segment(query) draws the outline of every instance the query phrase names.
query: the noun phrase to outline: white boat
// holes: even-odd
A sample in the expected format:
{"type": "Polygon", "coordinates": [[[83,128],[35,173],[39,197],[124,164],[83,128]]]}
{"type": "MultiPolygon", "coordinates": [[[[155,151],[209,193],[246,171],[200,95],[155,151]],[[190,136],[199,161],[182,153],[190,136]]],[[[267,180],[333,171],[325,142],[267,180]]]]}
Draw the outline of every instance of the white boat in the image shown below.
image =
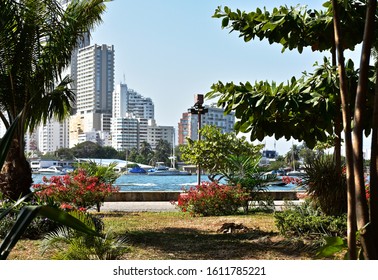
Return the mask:
{"type": "MultiPolygon", "coordinates": [[[[156,165],[154,169],[149,170],[148,175],[157,176],[174,176],[191,175],[191,173],[187,171],[181,171],[175,168],[176,157],[175,154],[174,149],[174,145],[172,144],[172,154],[169,158],[171,162],[171,168],[168,167],[164,165],[164,162],[156,162],[156,165]]],[[[173,143],[175,143],[174,137],[173,139],[173,143]]]]}
{"type": "Polygon", "coordinates": [[[61,166],[51,166],[47,168],[41,168],[36,171],[40,174],[44,174],[57,175],[62,175],[66,173],[61,166]]]}
{"type": "Polygon", "coordinates": [[[151,172],[148,173],[148,175],[153,176],[178,176],[187,175],[191,175],[191,173],[190,172],[177,170],[176,168],[170,168],[166,170],[158,170],[151,172]]]}
{"type": "MultiPolygon", "coordinates": [[[[173,167],[169,168],[170,167],[165,166],[163,162],[156,162],[156,167],[153,169],[149,170],[148,175],[157,176],[174,176],[187,175],[191,175],[191,173],[186,171],[181,171],[173,167]]],[[[173,159],[172,166],[174,166],[174,161],[173,159]]]]}

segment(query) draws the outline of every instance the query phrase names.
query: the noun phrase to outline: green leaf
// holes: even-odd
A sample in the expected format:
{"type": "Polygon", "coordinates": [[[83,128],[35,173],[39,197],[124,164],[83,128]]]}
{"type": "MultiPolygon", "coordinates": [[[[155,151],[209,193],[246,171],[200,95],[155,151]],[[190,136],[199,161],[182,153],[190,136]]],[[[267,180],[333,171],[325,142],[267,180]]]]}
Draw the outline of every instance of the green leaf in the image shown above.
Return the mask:
{"type": "Polygon", "coordinates": [[[99,233],[88,227],[83,223],[79,220],[67,213],[62,210],[48,206],[26,206],[22,208],[16,221],[6,236],[1,244],[0,249],[0,259],[6,259],[11,251],[34,218],[38,215],[46,217],[61,224],[82,232],[88,234],[96,236],[101,236],[99,233]]]}
{"type": "Polygon", "coordinates": [[[257,102],[255,106],[258,107],[262,104],[265,98],[264,94],[257,102]]]}
{"type": "Polygon", "coordinates": [[[326,244],[320,248],[320,249],[317,254],[318,256],[323,257],[328,257],[332,256],[336,253],[340,252],[345,249],[347,247],[344,240],[340,237],[327,237],[326,240],[326,244]]]}
{"type": "Polygon", "coordinates": [[[229,23],[229,17],[225,17],[224,19],[223,17],[222,24],[222,28],[227,27],[229,23]]]}
{"type": "Polygon", "coordinates": [[[12,142],[13,136],[18,124],[19,117],[21,113],[15,118],[15,119],[12,124],[7,130],[0,142],[0,167],[2,167],[5,161],[6,157],[8,153],[9,148],[12,142]]]}
{"type": "Polygon", "coordinates": [[[101,236],[99,233],[90,228],[89,228],[83,223],[68,213],[59,209],[48,206],[39,206],[39,212],[38,214],[45,217],[55,221],[58,222],[63,225],[82,232],[90,235],[101,236]]]}

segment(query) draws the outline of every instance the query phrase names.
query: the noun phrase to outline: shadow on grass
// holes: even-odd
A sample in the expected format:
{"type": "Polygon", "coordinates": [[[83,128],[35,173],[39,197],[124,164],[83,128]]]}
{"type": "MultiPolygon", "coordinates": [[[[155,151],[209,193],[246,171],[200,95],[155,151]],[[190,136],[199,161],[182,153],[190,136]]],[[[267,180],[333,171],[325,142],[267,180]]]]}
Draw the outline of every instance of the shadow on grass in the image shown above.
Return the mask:
{"type": "Polygon", "coordinates": [[[309,259],[313,254],[313,247],[306,245],[303,241],[286,239],[273,232],[266,232],[259,230],[251,230],[245,233],[236,233],[226,234],[200,231],[190,228],[163,228],[162,230],[156,231],[132,231],[127,234],[130,242],[133,247],[145,250],[158,251],[162,259],[179,259],[192,260],[197,259],[216,260],[239,259],[309,259]]]}

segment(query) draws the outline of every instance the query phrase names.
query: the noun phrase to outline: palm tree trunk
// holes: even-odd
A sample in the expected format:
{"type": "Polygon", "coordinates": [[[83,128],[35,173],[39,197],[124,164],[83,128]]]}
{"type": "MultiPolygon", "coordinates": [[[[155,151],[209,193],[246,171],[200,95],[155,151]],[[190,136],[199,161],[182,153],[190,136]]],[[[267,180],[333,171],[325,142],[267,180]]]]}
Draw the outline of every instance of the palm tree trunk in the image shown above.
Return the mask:
{"type": "Polygon", "coordinates": [[[25,157],[23,149],[23,145],[19,143],[18,139],[13,139],[12,144],[8,153],[6,161],[5,161],[0,174],[0,191],[3,193],[4,197],[8,198],[12,200],[16,200],[31,192],[30,188],[32,184],[32,180],[31,169],[29,164],[25,157]]]}
{"type": "Polygon", "coordinates": [[[350,99],[347,90],[347,81],[345,69],[344,52],[340,41],[341,37],[340,32],[340,23],[337,0],[332,0],[335,44],[337,51],[340,86],[340,93],[342,109],[342,114],[344,127],[345,139],[346,163],[347,194],[348,211],[347,216],[347,239],[349,256],[352,260],[357,258],[356,251],[356,222],[355,199],[355,191],[353,169],[353,156],[351,132],[351,128],[350,99]]]}

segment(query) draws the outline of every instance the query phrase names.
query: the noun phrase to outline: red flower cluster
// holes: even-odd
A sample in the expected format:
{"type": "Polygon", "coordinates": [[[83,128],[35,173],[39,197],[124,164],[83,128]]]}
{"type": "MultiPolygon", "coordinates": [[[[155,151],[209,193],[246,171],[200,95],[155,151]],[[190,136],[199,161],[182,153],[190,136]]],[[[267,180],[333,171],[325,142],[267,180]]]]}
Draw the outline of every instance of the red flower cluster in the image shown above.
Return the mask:
{"type": "Polygon", "coordinates": [[[37,196],[43,201],[57,203],[64,209],[70,209],[74,208],[84,210],[98,205],[104,201],[104,199],[113,193],[119,191],[119,188],[99,181],[99,178],[94,176],[87,176],[85,169],[79,169],[76,175],[53,176],[49,179],[43,176],[43,183],[33,185],[33,187],[36,191],[37,196]]]}
{"type": "Polygon", "coordinates": [[[370,198],[370,183],[366,178],[365,181],[365,190],[366,198],[369,202],[370,198]]]}
{"type": "Polygon", "coordinates": [[[180,209],[184,212],[188,212],[192,215],[214,216],[235,214],[238,211],[239,207],[244,206],[245,202],[249,200],[249,193],[239,186],[220,185],[216,182],[203,182],[201,185],[191,188],[179,196],[177,204],[180,209]]]}
{"type": "Polygon", "coordinates": [[[298,185],[302,184],[302,179],[297,177],[285,176],[284,177],[283,175],[282,180],[285,184],[289,184],[290,183],[298,185]]]}

